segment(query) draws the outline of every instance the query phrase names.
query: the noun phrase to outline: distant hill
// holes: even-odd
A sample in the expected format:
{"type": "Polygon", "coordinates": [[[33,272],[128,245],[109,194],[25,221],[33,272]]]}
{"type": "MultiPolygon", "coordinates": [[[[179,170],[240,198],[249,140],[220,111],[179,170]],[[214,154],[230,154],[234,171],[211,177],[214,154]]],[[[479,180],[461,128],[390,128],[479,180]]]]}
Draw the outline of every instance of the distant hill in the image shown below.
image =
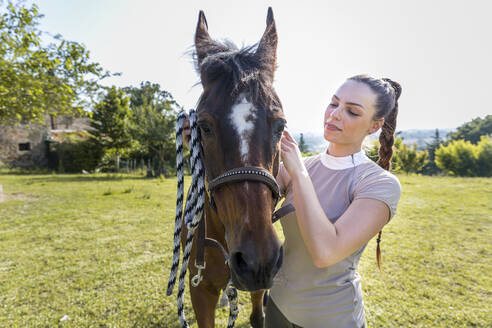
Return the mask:
{"type": "MultiPolygon", "coordinates": [[[[424,149],[427,144],[431,142],[435,134],[435,129],[410,129],[410,130],[397,131],[397,136],[403,138],[403,142],[408,145],[417,144],[418,149],[424,149]]],[[[303,133],[305,141],[310,151],[317,152],[321,152],[325,150],[327,144],[322,133],[296,131],[291,132],[298,143],[300,138],[300,133],[303,133]]],[[[449,133],[455,131],[455,129],[439,129],[439,134],[441,139],[445,139],[449,133]]],[[[368,142],[377,140],[379,134],[368,136],[366,140],[368,142]]]]}

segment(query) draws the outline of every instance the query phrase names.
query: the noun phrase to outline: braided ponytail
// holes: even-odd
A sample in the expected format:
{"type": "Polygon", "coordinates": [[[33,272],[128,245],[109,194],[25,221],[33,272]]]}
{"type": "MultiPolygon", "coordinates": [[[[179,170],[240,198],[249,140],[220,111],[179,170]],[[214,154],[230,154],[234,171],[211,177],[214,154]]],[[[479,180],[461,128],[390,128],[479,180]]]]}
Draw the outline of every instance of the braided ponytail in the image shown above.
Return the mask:
{"type": "Polygon", "coordinates": [[[396,120],[398,112],[398,99],[401,93],[401,87],[398,83],[386,78],[381,79],[389,84],[394,91],[394,103],[393,107],[385,117],[384,123],[381,129],[381,132],[379,138],[380,145],[379,152],[379,158],[377,164],[381,167],[386,170],[391,170],[391,160],[393,153],[394,135],[396,127],[396,120]]]}
{"type": "MultiPolygon", "coordinates": [[[[383,78],[382,80],[390,84],[394,91],[394,106],[387,115],[383,124],[379,138],[380,145],[379,152],[379,158],[377,164],[385,170],[391,170],[391,161],[393,153],[394,135],[396,128],[396,120],[398,112],[398,100],[401,93],[401,88],[400,84],[387,78],[383,78]]],[[[380,245],[382,233],[382,229],[378,234],[377,241],[376,255],[378,268],[381,270],[381,254],[380,245]]]]}
{"type": "MultiPolygon", "coordinates": [[[[398,100],[401,94],[402,89],[399,83],[387,78],[380,79],[376,79],[367,75],[358,75],[348,79],[351,80],[363,83],[370,87],[377,95],[377,100],[375,106],[376,111],[374,119],[384,118],[384,121],[379,138],[380,145],[379,152],[379,157],[377,164],[385,170],[391,170],[391,161],[393,154],[394,135],[396,128],[396,122],[398,111],[398,100]]],[[[382,230],[378,233],[377,242],[376,255],[378,268],[381,269],[381,253],[380,246],[382,230]]]]}

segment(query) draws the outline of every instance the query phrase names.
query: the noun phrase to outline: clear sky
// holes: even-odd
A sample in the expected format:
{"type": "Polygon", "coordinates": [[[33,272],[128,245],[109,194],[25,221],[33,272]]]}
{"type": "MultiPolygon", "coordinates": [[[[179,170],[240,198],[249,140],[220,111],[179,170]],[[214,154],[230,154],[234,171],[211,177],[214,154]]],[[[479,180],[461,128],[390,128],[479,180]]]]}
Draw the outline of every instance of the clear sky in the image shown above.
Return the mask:
{"type": "Polygon", "coordinates": [[[195,86],[198,78],[187,51],[191,49],[199,10],[205,10],[211,36],[220,39],[228,38],[240,46],[258,42],[264,30],[268,5],[272,6],[279,34],[278,59],[275,87],[283,104],[290,130],[321,132],[323,112],[332,95],[345,79],[355,74],[366,73],[379,77],[389,77],[401,83],[403,88],[397,130],[443,128],[454,128],[474,118],[492,114],[492,36],[492,1],[464,0],[402,1],[398,0],[246,1],[94,0],[35,0],[43,14],[42,29],[85,44],[91,53],[91,58],[113,72],[121,72],[123,76],[110,78],[105,83],[121,86],[136,85],[145,80],[159,83],[163,89],[171,92],[176,100],[187,109],[194,107],[201,92],[201,85],[195,86]]]}

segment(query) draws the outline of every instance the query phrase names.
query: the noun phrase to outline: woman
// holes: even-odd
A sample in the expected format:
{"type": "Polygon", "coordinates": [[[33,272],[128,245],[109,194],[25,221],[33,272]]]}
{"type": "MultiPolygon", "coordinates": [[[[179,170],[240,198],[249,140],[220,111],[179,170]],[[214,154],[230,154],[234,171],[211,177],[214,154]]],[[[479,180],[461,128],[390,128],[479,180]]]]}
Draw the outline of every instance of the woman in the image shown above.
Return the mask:
{"type": "MultiPolygon", "coordinates": [[[[398,107],[397,103],[401,90],[400,85],[388,79],[376,79],[362,74],[348,79],[335,93],[324,114],[324,137],[329,143],[326,152],[303,160],[296,143],[288,132],[284,131],[281,141],[281,152],[283,163],[277,179],[286,196],[284,204],[293,204],[296,210],[285,216],[281,221],[285,237],[283,265],[276,277],[267,303],[265,327],[304,327],[308,328],[331,327],[365,327],[365,319],[359,275],[356,271],[360,257],[369,240],[375,236],[394,215],[400,197],[401,187],[396,177],[389,173],[398,107]],[[367,158],[361,148],[364,137],[381,129],[378,165],[367,158]]],[[[378,242],[378,266],[379,262],[379,235],[378,242]]]]}

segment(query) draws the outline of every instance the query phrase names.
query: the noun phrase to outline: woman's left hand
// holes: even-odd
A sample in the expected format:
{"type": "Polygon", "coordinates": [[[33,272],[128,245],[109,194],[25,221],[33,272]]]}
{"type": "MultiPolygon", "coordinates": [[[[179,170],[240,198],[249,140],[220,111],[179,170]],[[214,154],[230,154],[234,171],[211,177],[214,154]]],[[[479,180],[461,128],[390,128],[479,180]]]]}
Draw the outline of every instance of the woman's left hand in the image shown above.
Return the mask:
{"type": "Polygon", "coordinates": [[[282,135],[280,144],[281,148],[281,155],[283,162],[284,166],[288,172],[292,179],[293,178],[300,174],[307,174],[307,171],[305,167],[303,162],[301,153],[296,142],[287,130],[284,130],[282,135]]]}

